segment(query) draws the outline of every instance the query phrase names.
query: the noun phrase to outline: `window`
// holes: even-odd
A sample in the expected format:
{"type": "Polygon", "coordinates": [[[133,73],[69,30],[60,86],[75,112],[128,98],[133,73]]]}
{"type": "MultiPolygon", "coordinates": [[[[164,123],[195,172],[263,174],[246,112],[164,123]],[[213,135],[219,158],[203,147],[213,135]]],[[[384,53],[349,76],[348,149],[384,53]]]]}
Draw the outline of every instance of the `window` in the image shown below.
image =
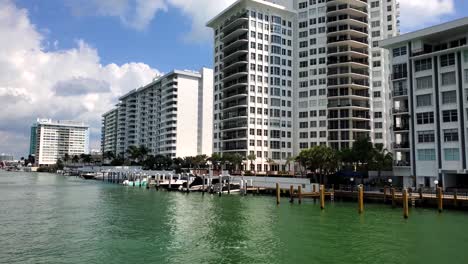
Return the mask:
{"type": "Polygon", "coordinates": [[[417,153],[418,155],[418,160],[421,161],[434,161],[435,159],[435,149],[418,149],[417,153]]]}
{"type": "Polygon", "coordinates": [[[444,159],[447,161],[456,161],[460,160],[459,148],[445,148],[444,151],[444,159]]]}
{"type": "Polygon", "coordinates": [[[441,67],[445,67],[453,65],[455,65],[455,54],[453,53],[449,54],[441,55],[440,58],[440,63],[441,67]]]}
{"type": "Polygon", "coordinates": [[[431,58],[427,58],[427,59],[416,60],[415,63],[415,71],[418,72],[420,71],[432,69],[432,60],[431,58]]]}
{"type": "Polygon", "coordinates": [[[456,91],[448,91],[446,92],[442,92],[442,103],[445,104],[450,104],[455,103],[457,102],[456,97],[456,91]]]}
{"type": "Polygon", "coordinates": [[[394,48],[393,51],[393,57],[395,57],[402,56],[407,54],[407,51],[406,46],[405,46],[398,48],[394,48]]]}
{"type": "Polygon", "coordinates": [[[407,76],[407,64],[405,63],[406,64],[401,64],[393,65],[393,79],[399,79],[406,78],[407,76]]]}
{"type": "Polygon", "coordinates": [[[428,106],[432,105],[432,94],[426,94],[424,95],[420,95],[416,96],[417,106],[417,107],[421,107],[428,106]]]}
{"type": "Polygon", "coordinates": [[[417,132],[418,138],[418,143],[428,143],[435,142],[435,138],[434,131],[430,130],[426,131],[419,131],[417,132]]]}
{"type": "Polygon", "coordinates": [[[456,84],[456,79],[455,72],[448,72],[446,73],[442,73],[442,85],[452,85],[456,84]]]}
{"type": "Polygon", "coordinates": [[[468,69],[466,69],[464,70],[465,76],[465,83],[468,83],[468,69]]]}
{"type": "Polygon", "coordinates": [[[457,122],[458,120],[458,114],[457,110],[446,110],[442,112],[443,120],[444,123],[449,122],[457,122]]]}
{"type": "Polygon", "coordinates": [[[417,123],[418,125],[427,124],[433,124],[434,122],[434,113],[432,112],[424,112],[422,113],[417,113],[417,123]]]}
{"type": "Polygon", "coordinates": [[[421,77],[416,79],[416,88],[419,89],[428,89],[433,87],[432,82],[432,76],[427,76],[425,77],[421,77]]]}
{"type": "Polygon", "coordinates": [[[444,142],[457,142],[459,141],[458,130],[459,129],[445,129],[443,130],[444,138],[444,142]]]}

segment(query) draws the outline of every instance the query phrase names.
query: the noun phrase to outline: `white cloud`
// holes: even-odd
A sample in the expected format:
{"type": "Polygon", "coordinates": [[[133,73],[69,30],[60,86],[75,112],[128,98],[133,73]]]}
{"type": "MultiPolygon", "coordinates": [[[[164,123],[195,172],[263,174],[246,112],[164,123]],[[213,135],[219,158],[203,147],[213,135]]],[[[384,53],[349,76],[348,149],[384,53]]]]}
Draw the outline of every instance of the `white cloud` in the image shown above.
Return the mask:
{"type": "MultiPolygon", "coordinates": [[[[0,36],[9,41],[0,41],[0,103],[1,107],[0,116],[0,138],[4,138],[29,140],[29,127],[37,117],[48,117],[56,119],[71,119],[84,121],[91,125],[93,147],[99,146],[100,115],[111,108],[117,101],[117,97],[130,90],[143,85],[152,80],[160,72],[142,63],[129,63],[122,65],[111,64],[101,65],[97,50],[91,47],[82,40],[77,40],[75,48],[57,51],[44,51],[41,46],[48,42],[29,20],[27,10],[17,8],[10,0],[0,0],[0,36]]],[[[24,142],[19,143],[15,140],[0,140],[0,152],[9,152],[19,155],[24,155],[27,151],[24,142]]]]}
{"type": "Polygon", "coordinates": [[[401,23],[402,31],[406,31],[418,29],[434,24],[440,23],[442,16],[446,15],[455,14],[455,5],[454,0],[400,0],[401,19],[401,23]]]}

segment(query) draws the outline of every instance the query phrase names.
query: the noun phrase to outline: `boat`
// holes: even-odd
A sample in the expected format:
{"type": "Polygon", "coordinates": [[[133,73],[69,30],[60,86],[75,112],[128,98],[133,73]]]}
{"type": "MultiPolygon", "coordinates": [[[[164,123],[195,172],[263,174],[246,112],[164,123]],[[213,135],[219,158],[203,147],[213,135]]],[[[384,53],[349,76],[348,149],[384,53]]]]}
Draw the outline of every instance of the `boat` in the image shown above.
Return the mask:
{"type": "Polygon", "coordinates": [[[95,174],[93,173],[83,173],[85,174],[81,174],[81,177],[87,180],[94,179],[95,179],[95,174]]]}

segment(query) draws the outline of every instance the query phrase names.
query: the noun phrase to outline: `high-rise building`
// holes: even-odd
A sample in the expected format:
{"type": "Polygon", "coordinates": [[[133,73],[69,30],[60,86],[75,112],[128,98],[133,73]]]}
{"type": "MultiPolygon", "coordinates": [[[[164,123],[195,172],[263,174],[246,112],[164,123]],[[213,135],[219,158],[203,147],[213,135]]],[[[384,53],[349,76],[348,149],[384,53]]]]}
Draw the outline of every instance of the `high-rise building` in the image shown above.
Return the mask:
{"type": "Polygon", "coordinates": [[[81,122],[69,121],[54,121],[50,119],[38,119],[36,124],[32,127],[36,127],[35,131],[31,130],[31,133],[36,135],[35,146],[35,151],[36,163],[39,165],[51,165],[56,164],[57,160],[62,158],[67,154],[71,157],[78,155],[89,153],[89,127],[85,124],[81,122]]]}
{"type": "Polygon", "coordinates": [[[385,40],[381,44],[389,50],[391,55],[392,107],[392,135],[394,158],[394,173],[404,186],[434,186],[435,179],[445,187],[468,186],[466,143],[467,139],[468,91],[468,18],[457,20],[385,40]]]}
{"type": "Polygon", "coordinates": [[[109,152],[115,154],[117,153],[117,149],[118,119],[118,107],[109,111],[102,115],[102,120],[101,143],[101,151],[103,154],[109,152]]]}
{"type": "Polygon", "coordinates": [[[387,51],[379,47],[379,41],[390,36],[398,36],[398,5],[395,0],[308,0],[239,0],[207,23],[214,31],[214,69],[215,73],[214,118],[214,152],[225,153],[255,154],[257,158],[253,169],[260,171],[286,170],[288,157],[298,154],[300,150],[324,143],[335,149],[350,148],[355,140],[361,137],[369,137],[373,142],[388,145],[390,125],[385,118],[389,115],[388,72],[387,51]]]}
{"type": "Polygon", "coordinates": [[[212,155],[212,147],[213,87],[213,71],[203,67],[200,72],[175,70],[156,79],[148,85],[131,91],[119,98],[116,108],[103,115],[102,144],[103,153],[110,151],[117,155],[125,156],[127,149],[131,146],[145,146],[152,155],[160,154],[172,157],[194,156],[200,154],[212,155]]]}
{"type": "Polygon", "coordinates": [[[35,124],[31,127],[30,134],[30,144],[29,155],[35,156],[36,152],[37,138],[37,127],[35,124]]]}

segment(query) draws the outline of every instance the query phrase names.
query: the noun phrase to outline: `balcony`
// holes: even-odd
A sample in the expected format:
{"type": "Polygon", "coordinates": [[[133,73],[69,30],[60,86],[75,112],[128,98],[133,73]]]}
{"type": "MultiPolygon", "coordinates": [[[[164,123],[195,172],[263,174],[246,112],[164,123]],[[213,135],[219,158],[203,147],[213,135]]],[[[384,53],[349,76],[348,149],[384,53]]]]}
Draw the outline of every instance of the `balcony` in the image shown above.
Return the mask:
{"type": "Polygon", "coordinates": [[[328,79],[328,83],[329,89],[334,88],[345,87],[364,88],[369,88],[370,84],[368,80],[366,79],[361,79],[349,78],[343,77],[345,78],[330,78],[328,79]]]}
{"type": "Polygon", "coordinates": [[[223,123],[220,129],[223,130],[241,129],[247,129],[248,125],[248,124],[247,120],[241,120],[239,121],[229,121],[223,122],[223,123]]]}
{"type": "Polygon", "coordinates": [[[233,40],[228,43],[226,43],[223,49],[224,54],[225,53],[228,52],[232,49],[238,47],[243,44],[248,43],[248,34],[244,34],[233,40]]]}
{"type": "Polygon", "coordinates": [[[393,165],[395,166],[393,167],[409,167],[411,166],[411,162],[410,161],[400,160],[396,161],[398,160],[395,160],[393,165]]]}
{"type": "Polygon", "coordinates": [[[328,76],[332,76],[336,75],[336,77],[343,76],[351,76],[356,78],[369,77],[369,70],[364,68],[358,69],[353,68],[349,67],[338,67],[334,68],[329,68],[327,72],[328,76]]]}
{"type": "Polygon", "coordinates": [[[356,58],[357,57],[366,58],[369,56],[368,51],[368,49],[364,48],[355,48],[344,45],[345,46],[339,46],[329,47],[328,50],[328,56],[337,56],[344,55],[348,56],[351,55],[356,58]]]}
{"type": "Polygon", "coordinates": [[[409,112],[408,108],[404,107],[399,107],[401,108],[393,108],[392,111],[393,114],[402,114],[409,113],[409,112]]]}
{"type": "Polygon", "coordinates": [[[410,147],[410,143],[407,141],[403,141],[399,143],[393,143],[393,149],[409,149],[410,147]]]}
{"type": "Polygon", "coordinates": [[[245,100],[237,100],[231,101],[227,103],[226,102],[224,106],[223,109],[224,110],[232,108],[236,108],[247,107],[247,100],[243,99],[245,100]]]}
{"type": "Polygon", "coordinates": [[[242,150],[247,150],[248,147],[247,142],[248,141],[240,141],[236,142],[225,142],[223,147],[223,151],[227,151],[242,150]]]}
{"type": "Polygon", "coordinates": [[[358,15],[340,14],[341,15],[333,16],[328,16],[327,21],[328,25],[330,26],[346,24],[351,25],[357,27],[367,27],[368,23],[367,14],[358,15]]]}
{"type": "Polygon", "coordinates": [[[329,37],[327,41],[328,46],[331,47],[343,45],[347,45],[354,48],[360,49],[364,48],[368,48],[368,38],[366,37],[355,37],[350,34],[345,34],[347,35],[341,35],[334,37],[329,37]]]}
{"type": "Polygon", "coordinates": [[[327,36],[330,37],[335,37],[341,35],[348,35],[356,37],[367,38],[368,36],[368,31],[366,27],[358,27],[350,25],[338,25],[340,26],[335,26],[327,28],[327,36]]]}
{"type": "Polygon", "coordinates": [[[223,135],[222,140],[228,141],[231,140],[235,140],[246,139],[247,137],[247,131],[237,131],[233,132],[227,132],[223,135]]]}
{"type": "Polygon", "coordinates": [[[353,4],[359,7],[367,7],[368,0],[327,0],[327,5],[328,7],[339,4],[346,4],[348,3],[353,4]]]}
{"type": "Polygon", "coordinates": [[[247,24],[239,27],[233,29],[233,30],[226,32],[225,31],[224,37],[220,40],[224,43],[228,43],[234,39],[248,32],[248,26],[247,24]]]}
{"type": "Polygon", "coordinates": [[[220,100],[224,101],[237,98],[247,97],[248,95],[248,91],[245,89],[238,89],[233,91],[225,92],[223,98],[220,100]]]}
{"type": "Polygon", "coordinates": [[[224,54],[223,62],[224,61],[232,60],[235,56],[244,55],[248,53],[248,46],[246,45],[244,45],[242,46],[232,50],[229,52],[224,54]]]}
{"type": "Polygon", "coordinates": [[[235,27],[243,24],[247,22],[249,17],[248,12],[246,12],[241,15],[237,17],[234,17],[226,21],[225,21],[223,30],[224,34],[227,30],[229,32],[231,29],[235,27]]]}
{"type": "Polygon", "coordinates": [[[366,15],[367,13],[367,9],[365,6],[359,5],[361,6],[349,4],[339,4],[341,5],[333,6],[328,6],[327,9],[327,14],[331,15],[332,14],[348,14],[358,16],[366,15]]]}
{"type": "Polygon", "coordinates": [[[242,66],[244,67],[239,67],[230,71],[225,73],[223,77],[223,81],[227,82],[233,79],[248,75],[248,70],[246,66],[242,66]]]}
{"type": "Polygon", "coordinates": [[[392,93],[393,97],[406,96],[408,95],[408,90],[406,89],[401,89],[397,90],[394,90],[392,93]]]}
{"type": "Polygon", "coordinates": [[[403,124],[405,125],[395,126],[393,127],[393,131],[398,132],[405,131],[409,131],[409,124],[403,124]]]}
{"type": "Polygon", "coordinates": [[[332,101],[327,104],[328,108],[346,108],[355,107],[366,108],[370,108],[370,105],[368,101],[360,101],[352,100],[352,102],[349,102],[349,100],[341,100],[339,101],[332,101]]]}
{"type": "Polygon", "coordinates": [[[329,65],[336,66],[334,65],[344,64],[340,66],[347,66],[345,65],[356,67],[368,68],[369,67],[369,63],[367,59],[361,58],[350,58],[346,56],[341,56],[339,57],[329,57],[327,63],[330,69],[331,66],[329,65]]]}
{"type": "Polygon", "coordinates": [[[248,84],[248,79],[247,77],[243,77],[235,80],[231,80],[226,82],[224,82],[224,87],[221,89],[224,91],[234,88],[243,86],[247,86],[248,84]]]}

